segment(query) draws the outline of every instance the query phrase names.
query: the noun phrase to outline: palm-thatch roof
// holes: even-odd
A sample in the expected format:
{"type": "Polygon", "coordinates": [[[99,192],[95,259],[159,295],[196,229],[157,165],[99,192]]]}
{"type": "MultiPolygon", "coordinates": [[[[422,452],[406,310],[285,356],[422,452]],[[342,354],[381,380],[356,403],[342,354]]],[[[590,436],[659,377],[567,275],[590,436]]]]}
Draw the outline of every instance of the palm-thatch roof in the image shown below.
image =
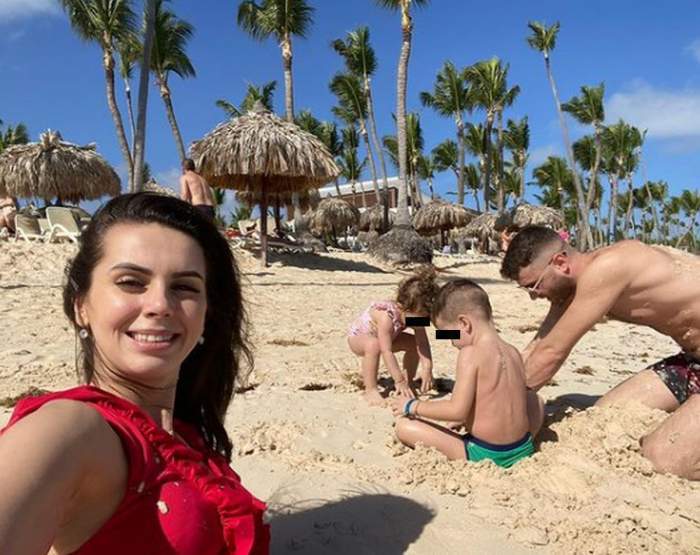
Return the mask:
{"type": "MultiPolygon", "coordinates": [[[[370,209],[366,210],[361,213],[359,223],[359,231],[379,231],[383,228],[384,208],[382,205],[375,205],[370,209]]],[[[395,218],[394,213],[390,211],[389,214],[389,224],[392,226],[395,218]]]]}
{"type": "Polygon", "coordinates": [[[329,197],[321,201],[311,217],[309,222],[312,232],[317,234],[342,232],[348,227],[356,225],[359,219],[359,213],[358,209],[346,201],[335,197],[329,197]]]}
{"type": "Polygon", "coordinates": [[[465,208],[465,207],[440,200],[433,200],[420,208],[415,214],[413,221],[414,228],[420,233],[425,234],[433,234],[439,231],[443,231],[458,227],[463,227],[475,217],[465,208]]]}
{"type": "Polygon", "coordinates": [[[540,206],[523,203],[518,205],[511,211],[512,217],[512,225],[522,228],[528,225],[545,225],[557,230],[565,226],[565,219],[563,213],[553,208],[545,206],[540,206]]]}
{"type": "Polygon", "coordinates": [[[494,228],[498,215],[493,213],[483,213],[475,218],[465,227],[456,231],[456,235],[459,235],[469,237],[477,237],[482,239],[491,236],[496,237],[497,235],[494,228]]]}
{"type": "Polygon", "coordinates": [[[26,198],[35,197],[47,199],[56,197],[68,202],[97,199],[105,195],[114,196],[120,194],[120,180],[116,172],[97,152],[94,144],[80,146],[63,141],[60,133],[49,131],[41,135],[39,142],[12,146],[4,150],[0,155],[0,196],[10,196],[18,198],[26,198]]]}
{"type": "Polygon", "coordinates": [[[143,191],[146,191],[172,197],[179,198],[178,194],[172,189],[158,184],[155,180],[152,179],[143,184],[143,191]]]}
{"type": "Polygon", "coordinates": [[[326,184],[339,175],[340,171],[333,158],[321,141],[295,124],[281,119],[264,108],[259,102],[256,107],[245,115],[220,124],[202,139],[193,143],[190,150],[192,157],[199,172],[212,186],[245,190],[260,190],[264,182],[267,193],[297,192],[326,184]]]}

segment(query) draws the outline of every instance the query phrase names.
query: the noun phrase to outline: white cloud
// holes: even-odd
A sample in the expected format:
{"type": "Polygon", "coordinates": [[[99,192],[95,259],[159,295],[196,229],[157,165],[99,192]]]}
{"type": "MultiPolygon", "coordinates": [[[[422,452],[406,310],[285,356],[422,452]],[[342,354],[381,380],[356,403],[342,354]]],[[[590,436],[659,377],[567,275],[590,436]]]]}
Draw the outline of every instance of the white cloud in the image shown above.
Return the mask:
{"type": "Polygon", "coordinates": [[[621,118],[631,124],[648,131],[648,136],[662,139],[700,136],[700,90],[687,89],[674,91],[658,89],[642,81],[637,81],[624,91],[613,94],[606,106],[606,120],[610,123],[614,122],[621,118]]]}
{"type": "Polygon", "coordinates": [[[691,54],[699,63],[700,61],[700,39],[696,39],[684,49],[691,54]]]}
{"type": "Polygon", "coordinates": [[[0,24],[19,19],[28,18],[37,15],[48,14],[52,15],[60,12],[57,0],[0,0],[0,24]]]}

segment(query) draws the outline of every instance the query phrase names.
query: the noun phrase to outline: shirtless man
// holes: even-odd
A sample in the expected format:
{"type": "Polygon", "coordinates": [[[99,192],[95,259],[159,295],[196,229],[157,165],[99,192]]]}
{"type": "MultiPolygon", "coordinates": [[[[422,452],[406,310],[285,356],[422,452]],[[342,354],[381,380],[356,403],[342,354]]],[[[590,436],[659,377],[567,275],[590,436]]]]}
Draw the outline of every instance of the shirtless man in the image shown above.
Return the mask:
{"type": "Polygon", "coordinates": [[[700,480],[700,351],[700,257],[683,254],[633,241],[624,241],[592,252],[580,253],[565,243],[555,231],[540,226],[529,226],[520,231],[512,241],[502,263],[501,274],[525,288],[532,298],[547,298],[552,305],[534,339],[523,352],[528,386],[536,390],[546,384],[558,370],[580,338],[605,316],[630,323],[647,326],[674,339],[683,351],[651,366],[615,387],[598,401],[598,405],[620,404],[630,400],[673,413],[655,430],[643,439],[642,452],[660,472],[669,472],[694,480],[700,480]]]}
{"type": "Polygon", "coordinates": [[[195,172],[195,168],[194,161],[190,159],[185,159],[182,166],[183,174],[180,179],[180,195],[183,200],[190,203],[207,217],[214,221],[215,214],[213,194],[210,188],[206,182],[200,175],[195,172]]]}
{"type": "Polygon", "coordinates": [[[15,217],[17,206],[14,197],[0,197],[0,231],[4,228],[8,229],[8,231],[14,233],[15,229],[15,217]]]}

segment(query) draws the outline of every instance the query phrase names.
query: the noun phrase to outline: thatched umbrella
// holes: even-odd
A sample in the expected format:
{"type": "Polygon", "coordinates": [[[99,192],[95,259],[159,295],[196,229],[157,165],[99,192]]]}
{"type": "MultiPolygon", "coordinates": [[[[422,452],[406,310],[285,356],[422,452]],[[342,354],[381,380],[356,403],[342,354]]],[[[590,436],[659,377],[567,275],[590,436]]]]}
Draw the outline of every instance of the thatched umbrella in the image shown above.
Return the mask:
{"type": "Polygon", "coordinates": [[[310,219],[310,227],[313,232],[320,235],[327,233],[331,233],[335,242],[337,243],[337,231],[346,229],[351,226],[356,225],[360,217],[358,209],[346,201],[335,197],[331,197],[321,200],[310,219]]]}
{"type": "MultiPolygon", "coordinates": [[[[281,223],[280,207],[291,204],[292,202],[292,192],[284,192],[282,193],[271,193],[267,195],[267,202],[273,206],[275,221],[278,230],[282,228],[281,223]]],[[[256,205],[262,204],[261,191],[240,190],[235,193],[236,201],[241,204],[251,209],[256,205]]],[[[318,205],[320,201],[320,195],[317,188],[313,188],[303,191],[299,195],[299,202],[302,207],[306,206],[310,210],[314,210],[318,205]]]]}
{"type": "Polygon", "coordinates": [[[151,179],[145,183],[144,182],[143,189],[144,191],[151,192],[159,194],[176,198],[179,198],[179,195],[171,188],[159,185],[154,179],[151,179]]]}
{"type": "MultiPolygon", "coordinates": [[[[264,108],[261,102],[256,102],[255,108],[245,115],[221,124],[202,139],[194,143],[190,150],[196,166],[205,179],[213,186],[260,193],[260,214],[266,214],[268,195],[298,192],[323,185],[335,179],[340,172],[331,155],[319,139],[290,122],[282,120],[264,108]]],[[[267,266],[267,220],[264,216],[261,220],[262,228],[262,263],[267,266]]]]}
{"type": "Polygon", "coordinates": [[[0,155],[0,196],[10,196],[18,198],[26,198],[37,197],[47,199],[56,197],[64,201],[76,203],[82,200],[93,200],[106,195],[115,196],[120,193],[120,181],[118,176],[109,164],[96,152],[94,144],[80,146],[62,141],[60,133],[49,131],[41,135],[39,142],[12,146],[4,150],[0,155]]]}
{"type": "Polygon", "coordinates": [[[483,213],[471,221],[466,227],[454,230],[451,234],[452,239],[459,241],[469,238],[478,238],[481,248],[484,252],[488,252],[488,246],[490,241],[494,241],[498,244],[499,235],[495,229],[495,225],[499,215],[492,213],[483,213]]]}
{"type": "Polygon", "coordinates": [[[414,229],[423,235],[433,235],[440,231],[442,245],[446,245],[445,238],[445,232],[456,227],[463,227],[475,217],[465,208],[465,207],[440,200],[433,200],[420,208],[415,214],[413,220],[414,229]]]}
{"type": "Polygon", "coordinates": [[[565,219],[563,213],[551,207],[541,206],[523,203],[514,207],[511,211],[512,221],[511,225],[522,228],[528,225],[544,225],[552,228],[556,230],[565,226],[565,219]]]}
{"type": "MultiPolygon", "coordinates": [[[[381,231],[384,225],[384,212],[383,205],[376,205],[369,209],[363,211],[360,216],[359,225],[359,231],[381,231]]],[[[389,224],[392,225],[395,217],[393,212],[389,212],[389,224]]]]}

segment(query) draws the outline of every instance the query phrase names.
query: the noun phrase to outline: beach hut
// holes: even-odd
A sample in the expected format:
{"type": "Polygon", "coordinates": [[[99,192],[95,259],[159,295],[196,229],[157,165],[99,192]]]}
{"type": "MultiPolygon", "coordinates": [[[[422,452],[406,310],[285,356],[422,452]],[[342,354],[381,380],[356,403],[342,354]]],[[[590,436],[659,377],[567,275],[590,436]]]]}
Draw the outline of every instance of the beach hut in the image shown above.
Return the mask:
{"type": "MultiPolygon", "coordinates": [[[[359,230],[364,232],[371,231],[381,231],[384,223],[384,213],[382,205],[375,205],[375,206],[362,212],[360,215],[359,226],[359,230]]],[[[390,211],[389,214],[389,224],[393,226],[394,218],[394,213],[390,211]]]]}
{"type": "Polygon", "coordinates": [[[97,152],[94,144],[79,146],[62,140],[60,133],[49,130],[41,135],[39,142],[12,146],[4,150],[0,155],[0,196],[11,196],[17,198],[30,198],[34,197],[46,199],[57,198],[64,202],[76,203],[83,200],[93,200],[106,195],[113,196],[120,194],[120,180],[116,172],[97,152]]]}
{"type": "Polygon", "coordinates": [[[323,235],[329,233],[333,236],[334,241],[337,243],[337,231],[344,231],[348,228],[357,224],[360,216],[358,209],[346,201],[336,197],[330,197],[322,200],[312,214],[308,225],[314,234],[323,235]]]}
{"type": "Polygon", "coordinates": [[[475,217],[465,207],[440,200],[433,200],[421,207],[415,214],[413,220],[413,224],[416,231],[423,235],[433,235],[439,232],[441,236],[441,244],[443,247],[446,243],[445,232],[458,227],[463,227],[475,217]]]}
{"type": "MultiPolygon", "coordinates": [[[[335,179],[340,172],[331,155],[319,139],[290,122],[281,119],[266,109],[257,101],[253,109],[245,115],[221,124],[203,138],[193,143],[190,150],[192,158],[203,177],[213,186],[259,193],[261,214],[266,214],[269,196],[273,194],[289,194],[319,187],[335,179]]],[[[262,218],[262,264],[267,267],[267,227],[266,218],[262,218]]]]}

